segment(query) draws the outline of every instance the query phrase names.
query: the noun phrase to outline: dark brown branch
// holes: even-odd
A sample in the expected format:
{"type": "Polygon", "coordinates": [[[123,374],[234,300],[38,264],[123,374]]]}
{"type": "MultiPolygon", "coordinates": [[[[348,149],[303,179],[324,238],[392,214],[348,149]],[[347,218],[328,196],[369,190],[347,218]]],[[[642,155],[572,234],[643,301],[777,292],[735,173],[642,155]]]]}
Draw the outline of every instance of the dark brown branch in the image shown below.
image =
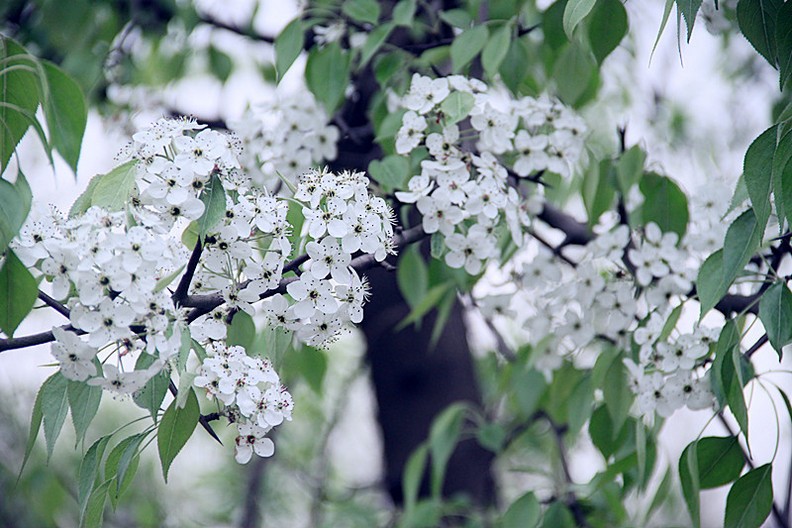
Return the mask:
{"type": "MultiPolygon", "coordinates": [[[[52,331],[49,331],[21,337],[15,338],[0,339],[0,352],[15,349],[24,348],[47,343],[56,340],[52,331]]],[[[66,325],[61,327],[63,330],[75,332],[78,335],[83,335],[87,333],[81,329],[77,329],[70,325],[66,325]]]]}
{"type": "Polygon", "coordinates": [[[275,39],[271,36],[261,34],[255,31],[251,28],[243,28],[223,22],[205,14],[199,13],[198,16],[200,21],[217,29],[222,29],[258,42],[273,44],[275,39]]]}
{"type": "Polygon", "coordinates": [[[70,311],[67,307],[44,292],[39,290],[38,294],[38,298],[42,301],[48,306],[52,308],[67,318],[70,318],[70,311]]]}
{"type": "Polygon", "coordinates": [[[768,334],[764,333],[748,350],[744,353],[745,357],[749,358],[756,352],[765,344],[769,341],[768,334]]]}
{"type": "Polygon", "coordinates": [[[176,306],[180,306],[187,297],[189,292],[189,289],[200,259],[202,251],[202,244],[200,238],[198,239],[189,260],[185,272],[172,296],[172,300],[176,306]]]}

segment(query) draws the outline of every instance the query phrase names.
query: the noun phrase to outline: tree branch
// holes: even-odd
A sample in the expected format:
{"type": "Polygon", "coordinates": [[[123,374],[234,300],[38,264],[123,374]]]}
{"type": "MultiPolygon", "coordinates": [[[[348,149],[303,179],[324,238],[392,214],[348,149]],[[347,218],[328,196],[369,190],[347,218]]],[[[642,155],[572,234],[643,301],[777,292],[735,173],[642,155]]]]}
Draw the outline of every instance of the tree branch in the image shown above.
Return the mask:
{"type": "MultiPolygon", "coordinates": [[[[209,435],[213,438],[221,445],[223,444],[209,423],[208,417],[200,414],[199,419],[199,424],[206,430],[209,435]]],[[[172,379],[169,382],[169,390],[175,399],[178,395],[178,390],[175,384],[172,379]]]]}
{"type": "Polygon", "coordinates": [[[202,251],[202,244],[199,237],[189,260],[184,274],[172,296],[172,298],[174,305],[178,306],[182,304],[188,295],[190,286],[199,262],[202,251]]]}
{"type": "Polygon", "coordinates": [[[67,318],[70,318],[70,310],[64,305],[58,301],[54,299],[44,292],[39,290],[38,294],[38,298],[44,302],[48,306],[49,306],[67,318]]]}
{"type": "Polygon", "coordinates": [[[273,36],[264,35],[254,31],[252,28],[243,28],[220,21],[208,15],[202,13],[198,13],[198,17],[200,21],[217,29],[222,29],[258,42],[273,44],[275,40],[273,36]]]}

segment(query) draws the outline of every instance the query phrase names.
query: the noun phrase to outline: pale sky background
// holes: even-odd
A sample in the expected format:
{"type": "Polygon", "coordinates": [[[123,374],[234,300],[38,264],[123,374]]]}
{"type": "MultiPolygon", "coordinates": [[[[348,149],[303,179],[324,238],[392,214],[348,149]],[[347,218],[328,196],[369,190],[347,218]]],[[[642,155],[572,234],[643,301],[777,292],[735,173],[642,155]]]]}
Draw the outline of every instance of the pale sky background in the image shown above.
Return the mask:
{"type": "MultiPolygon", "coordinates": [[[[710,35],[699,18],[690,45],[682,44],[682,65],[676,42],[674,13],[650,63],[649,59],[662,12],[663,1],[627,2],[633,34],[631,43],[623,44],[606,63],[605,90],[617,99],[618,87],[627,83],[633,99],[627,110],[616,105],[586,110],[590,121],[598,123],[600,133],[610,133],[620,124],[628,123],[628,143],[638,142],[648,151],[650,160],[683,185],[689,193],[701,191],[701,185],[733,185],[741,171],[742,158],[750,141],[769,125],[768,105],[778,91],[776,74],[769,69],[760,77],[739,85],[725,81],[720,72],[722,63],[731,56],[723,53],[718,39],[710,35]],[[684,108],[691,119],[692,143],[702,150],[671,150],[651,127],[654,109],[650,104],[655,92],[662,93],[669,103],[684,108]],[[632,54],[637,58],[626,66],[623,59],[632,54]]],[[[46,164],[34,137],[26,137],[19,152],[37,202],[56,204],[66,210],[92,176],[112,169],[113,157],[127,138],[102,123],[97,114],[90,115],[76,180],[62,160],[57,161],[54,172],[46,164]]],[[[374,424],[372,395],[368,382],[355,382],[345,420],[333,438],[331,452],[335,464],[355,482],[374,481],[381,470],[379,442],[374,424]]],[[[248,102],[271,97],[272,89],[264,85],[250,63],[239,68],[225,86],[207,76],[198,74],[182,80],[173,97],[181,110],[205,117],[233,118],[243,112],[248,102]]],[[[751,441],[757,467],[771,459],[776,441],[776,422],[782,423],[774,484],[777,493],[785,489],[788,469],[785,464],[792,459],[790,423],[781,400],[774,398],[779,415],[777,420],[767,394],[755,384],[746,393],[751,402],[751,441]]],[[[53,370],[39,366],[53,361],[47,346],[0,353],[0,385],[7,391],[33,391],[53,370]]],[[[191,455],[198,456],[210,466],[234,463],[231,446],[219,449],[198,433],[188,444],[189,451],[176,459],[173,474],[180,476],[168,486],[168,493],[187,500],[201,500],[190,494],[189,487],[194,476],[189,470],[191,455]]],[[[675,464],[682,449],[702,428],[712,413],[677,411],[663,431],[660,450],[675,464]]],[[[263,1],[255,26],[261,31],[271,34],[292,18],[295,11],[282,1],[263,1]]],[[[589,443],[573,454],[572,475],[578,482],[586,482],[601,466],[600,458],[589,443]]],[[[701,499],[704,526],[721,526],[727,488],[705,492],[701,499]]],[[[66,320],[50,313],[37,312],[20,325],[16,335],[38,332],[53,324],[64,324],[66,320]]],[[[231,22],[244,20],[253,1],[224,2],[221,14],[231,22]]],[[[775,353],[767,346],[753,357],[758,373],[780,369],[775,353]]],[[[195,36],[199,41],[210,38],[223,49],[239,50],[244,43],[233,36],[221,37],[209,31],[195,36]]],[[[287,90],[298,82],[303,61],[299,61],[279,90],[287,90]]],[[[738,36],[733,47],[739,57],[756,53],[738,36]]],[[[789,390],[792,386],[789,375],[772,374],[761,379],[772,380],[789,390]]],[[[707,427],[705,435],[725,435],[718,422],[707,427]]],[[[757,338],[762,330],[754,328],[757,338]]],[[[69,449],[64,442],[58,448],[69,449]]]]}

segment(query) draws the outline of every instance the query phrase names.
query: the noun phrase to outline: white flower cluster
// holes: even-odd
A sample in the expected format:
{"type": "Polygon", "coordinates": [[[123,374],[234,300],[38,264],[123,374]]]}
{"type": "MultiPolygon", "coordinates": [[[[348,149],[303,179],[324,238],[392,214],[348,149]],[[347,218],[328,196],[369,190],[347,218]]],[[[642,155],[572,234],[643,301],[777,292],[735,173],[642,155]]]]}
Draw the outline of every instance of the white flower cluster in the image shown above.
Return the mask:
{"type": "Polygon", "coordinates": [[[482,299],[476,302],[480,306],[501,305],[498,310],[491,310],[493,319],[503,315],[517,322],[518,339],[532,345],[534,367],[549,373],[562,365],[563,359],[573,359],[589,351],[596,351],[607,342],[629,351],[635,346],[641,350],[634,359],[625,359],[633,391],[636,395],[635,412],[650,421],[655,414],[666,417],[682,406],[694,409],[708,408],[714,401],[705,362],[717,337],[713,329],[698,326],[691,332],[679,332],[675,320],[666,328],[673,310],[691,290],[692,257],[686,246],[679,247],[676,233],[663,233],[655,223],[649,223],[643,230],[632,233],[626,225],[618,225],[600,234],[587,245],[585,253],[574,268],[541,248],[531,261],[522,265],[514,274],[520,280],[508,294],[497,295],[495,300],[482,299]]]}
{"type": "Polygon", "coordinates": [[[98,207],[92,207],[81,215],[66,220],[54,209],[40,219],[30,218],[13,244],[15,250],[26,264],[37,267],[52,285],[52,296],[69,307],[71,326],[88,334],[87,341],[73,333],[57,329],[53,331],[56,338],[52,351],[61,366],[62,374],[69,379],[97,384],[116,392],[127,393],[138,389],[180,350],[181,342],[175,309],[168,293],[159,282],[177,270],[187,256],[187,250],[177,241],[159,236],[154,229],[138,225],[128,225],[125,212],[109,212],[98,207]],[[156,356],[157,360],[143,371],[124,372],[116,366],[106,363],[101,368],[96,358],[101,349],[117,352],[119,357],[137,357],[141,351],[156,356]]]}
{"type": "Polygon", "coordinates": [[[335,159],[337,154],[338,129],[330,123],[326,112],[309,91],[303,89],[288,96],[255,106],[240,119],[229,122],[230,128],[238,134],[244,144],[244,151],[240,161],[256,184],[273,190],[279,181],[278,173],[288,177],[335,159]]]}
{"type": "Polygon", "coordinates": [[[401,154],[408,154],[420,146],[425,146],[429,156],[421,162],[421,173],[408,181],[408,191],[396,192],[397,199],[405,203],[415,203],[423,218],[423,227],[426,233],[441,233],[446,248],[445,261],[450,267],[461,268],[474,275],[482,271],[484,262],[499,255],[496,227],[504,220],[516,245],[522,245],[524,229],[541,209],[538,190],[522,190],[522,196],[512,185],[508,167],[512,166],[512,175],[519,177],[548,169],[568,177],[582,156],[584,126],[582,120],[558,102],[547,98],[514,100],[492,90],[480,81],[457,76],[433,79],[416,74],[401,104],[408,109],[396,137],[396,151],[401,154]],[[470,107],[466,114],[449,117],[443,103],[455,96],[459,105],[469,102],[470,107]],[[462,145],[472,137],[477,137],[478,155],[466,152],[462,145]],[[470,128],[461,131],[457,121],[468,116],[470,128]]]}
{"type": "Polygon", "coordinates": [[[711,353],[710,347],[717,341],[717,329],[698,326],[692,333],[679,334],[675,339],[660,340],[670,310],[652,313],[644,326],[634,331],[633,340],[640,346],[639,365],[629,359],[625,360],[631,379],[631,388],[637,397],[636,404],[638,412],[643,415],[649,415],[656,411],[660,416],[667,417],[683,406],[696,410],[710,407],[714,399],[710,385],[708,373],[699,375],[700,362],[711,353]]]}
{"type": "Polygon", "coordinates": [[[284,296],[277,294],[266,302],[266,309],[270,323],[296,331],[299,339],[312,346],[326,346],[335,340],[350,324],[362,322],[364,304],[368,297],[368,284],[350,266],[353,255],[360,253],[371,255],[379,262],[392,252],[393,212],[382,198],[372,196],[368,191],[368,179],[361,173],[351,172],[333,173],[326,170],[314,171],[301,174],[294,198],[303,203],[304,230],[311,240],[306,244],[308,260],[306,264],[307,270],[287,285],[287,292],[294,302],[290,304],[284,296]]]}
{"type": "Polygon", "coordinates": [[[283,421],[292,419],[293,401],[291,394],[280,383],[279,377],[268,360],[260,357],[250,357],[240,345],[227,347],[219,342],[206,346],[207,357],[204,361],[194,381],[195,385],[205,389],[209,398],[216,398],[225,405],[225,414],[232,417],[238,428],[238,434],[236,438],[236,460],[243,464],[250,460],[253,453],[263,457],[268,457],[274,455],[274,442],[266,436],[274,427],[280,425],[283,421]]]}

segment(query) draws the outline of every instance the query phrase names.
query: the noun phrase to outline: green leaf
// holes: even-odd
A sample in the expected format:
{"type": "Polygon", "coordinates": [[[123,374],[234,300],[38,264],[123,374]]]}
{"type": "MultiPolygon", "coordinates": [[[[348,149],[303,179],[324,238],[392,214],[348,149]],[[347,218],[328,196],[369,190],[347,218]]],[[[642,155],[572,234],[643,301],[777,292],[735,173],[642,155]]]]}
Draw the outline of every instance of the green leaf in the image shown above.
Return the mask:
{"type": "Polygon", "coordinates": [[[541,399],[545,393],[547,388],[547,383],[543,375],[538,371],[534,369],[528,369],[522,368],[513,373],[511,380],[512,393],[520,411],[521,416],[527,417],[532,415],[536,410],[541,399]]]}
{"type": "Polygon", "coordinates": [[[406,463],[402,479],[402,487],[405,507],[405,511],[409,511],[414,510],[422,480],[425,472],[427,457],[429,449],[427,444],[423,443],[417,447],[410,456],[406,463]]]}
{"type": "Polygon", "coordinates": [[[372,160],[369,164],[368,171],[372,178],[384,188],[387,192],[396,189],[404,189],[407,181],[410,175],[410,165],[408,159],[402,156],[396,155],[390,155],[380,160],[372,160]]]}
{"type": "Polygon", "coordinates": [[[596,59],[597,63],[601,64],[610,53],[615,50],[627,33],[629,26],[627,12],[620,0],[598,0],[589,17],[589,23],[588,36],[592,51],[596,59]]]}
{"type": "Polygon", "coordinates": [[[25,266],[17,257],[13,251],[8,250],[0,272],[0,328],[7,336],[12,337],[14,332],[32,309],[38,294],[38,290],[36,281],[25,266]]]}
{"type": "Polygon", "coordinates": [[[92,205],[93,194],[98,183],[104,175],[100,174],[92,177],[84,191],[80,194],[72,205],[69,211],[69,218],[73,218],[86,212],[92,205]]]}
{"type": "Polygon", "coordinates": [[[643,175],[639,187],[645,198],[645,202],[641,209],[643,226],[654,221],[663,232],[676,232],[682,238],[686,230],[689,217],[687,199],[683,191],[671,179],[649,171],[643,175]]]}
{"type": "Polygon", "coordinates": [[[39,388],[34,404],[31,415],[31,420],[25,452],[19,474],[21,476],[27,461],[35,445],[41,426],[43,416],[42,409],[42,392],[39,388]]]}
{"type": "Polygon", "coordinates": [[[699,440],[697,446],[697,461],[700,489],[716,488],[736,480],[739,476],[745,464],[745,460],[740,446],[737,437],[730,436],[728,437],[706,437],[699,440]]]}
{"type": "Polygon", "coordinates": [[[114,507],[117,503],[118,499],[129,486],[136,472],[139,460],[139,449],[140,445],[149,433],[145,432],[128,437],[120,442],[110,453],[105,464],[105,479],[115,478],[116,484],[109,494],[114,507]]]}
{"type": "Polygon", "coordinates": [[[252,317],[244,311],[239,311],[234,314],[232,321],[227,330],[227,344],[230,346],[237,345],[241,346],[247,350],[251,349],[256,336],[256,328],[252,317]]]}
{"type": "Polygon", "coordinates": [[[792,294],[784,281],[773,284],[765,293],[760,300],[759,311],[759,316],[766,330],[770,343],[779,355],[779,361],[782,357],[782,348],[792,341],[792,294]]]}
{"type": "Polygon", "coordinates": [[[456,91],[452,93],[441,103],[440,108],[444,115],[447,124],[451,124],[456,123],[467,117],[475,104],[475,97],[469,93],[456,91]]]}
{"type": "Polygon", "coordinates": [[[782,91],[790,78],[792,78],[792,3],[787,1],[780,5],[778,11],[775,23],[776,30],[775,37],[780,74],[780,87],[782,91]]]}
{"type": "Polygon", "coordinates": [[[751,257],[758,248],[762,240],[764,228],[758,224],[753,209],[748,209],[737,218],[729,227],[725,236],[723,252],[723,267],[724,281],[728,287],[748,263],[751,257]]]}
{"type": "Polygon", "coordinates": [[[387,40],[391,33],[395,28],[394,24],[388,23],[377,27],[369,34],[361,50],[361,56],[358,68],[363,68],[387,40]]]}
{"type": "Polygon", "coordinates": [[[313,48],[309,54],[306,65],[305,77],[308,87],[314,95],[324,106],[328,113],[332,115],[343,100],[349,80],[349,54],[343,51],[338,43],[332,43],[321,49],[313,48]]]}
{"type": "Polygon", "coordinates": [[[610,159],[605,159],[596,164],[592,164],[584,175],[582,190],[582,196],[588,217],[588,223],[590,227],[596,225],[601,215],[610,209],[613,203],[615,196],[615,190],[613,184],[615,177],[615,169],[610,159]]]}
{"type": "Polygon", "coordinates": [[[103,524],[104,504],[111,481],[106,481],[92,491],[87,501],[84,509],[81,513],[80,528],[100,528],[103,524]]]}
{"type": "MultiPolygon", "coordinates": [[[[4,103],[0,108],[0,174],[6,169],[9,161],[17,145],[31,125],[36,124],[40,128],[35,116],[39,103],[39,87],[40,63],[16,42],[4,36],[0,36],[0,60],[3,64],[0,68],[0,102],[4,103]]],[[[45,148],[49,148],[45,137],[40,132],[45,148]]]]}
{"type": "Polygon", "coordinates": [[[54,445],[65,421],[68,410],[68,399],[67,395],[68,387],[68,380],[61,375],[60,372],[57,372],[44,382],[40,390],[42,418],[45,438],[47,446],[48,459],[51,457],[54,445]]]}
{"type": "Polygon", "coordinates": [[[652,51],[650,55],[650,62],[656,49],[660,39],[664,31],[667,24],[672,7],[674,6],[675,0],[666,0],[663,14],[660,26],[652,48],[652,51]]]}
{"type": "Polygon", "coordinates": [[[778,140],[772,160],[772,184],[775,195],[775,199],[776,213],[779,218],[789,218],[792,214],[792,132],[786,132],[778,140]]]}
{"type": "Polygon", "coordinates": [[[566,34],[570,41],[572,40],[574,31],[577,26],[591,11],[594,7],[596,0],[568,0],[563,15],[563,27],[566,34]]]}
{"type": "Polygon", "coordinates": [[[646,154],[640,146],[634,145],[622,154],[616,164],[616,175],[620,190],[622,194],[627,195],[634,184],[638,183],[642,177],[646,154]]]}
{"type": "Polygon", "coordinates": [[[452,9],[441,11],[439,14],[440,19],[447,23],[449,26],[461,29],[469,28],[473,21],[469,13],[463,9],[458,8],[456,9],[452,9]]]}
{"type": "MultiPolygon", "coordinates": [[[[743,390],[746,381],[742,363],[743,359],[739,346],[740,336],[734,320],[730,318],[722,330],[717,343],[715,360],[712,367],[714,375],[713,382],[713,390],[721,403],[725,400],[736,419],[747,441],[748,423],[748,415],[743,390]]],[[[746,373],[750,377],[753,373],[746,373]]]]}
{"type": "Polygon", "coordinates": [[[184,270],[187,264],[181,266],[173,272],[169,274],[164,277],[158,279],[155,286],[152,291],[154,293],[160,292],[170,285],[177,277],[179,277],[184,270]]]}
{"type": "Polygon", "coordinates": [[[694,25],[696,16],[702,4],[702,0],[676,0],[677,7],[685,21],[687,29],[687,40],[689,43],[694,25]]]}
{"type": "Polygon", "coordinates": [[[610,413],[605,405],[601,405],[593,411],[589,424],[589,434],[595,447],[600,451],[606,460],[612,455],[618,451],[626,437],[625,435],[626,429],[615,429],[610,413]]]}
{"type": "Polygon", "coordinates": [[[379,18],[381,9],[379,3],[375,0],[344,0],[342,7],[342,12],[349,17],[356,21],[364,23],[370,23],[376,25],[379,18]]]}
{"type": "Polygon", "coordinates": [[[91,205],[102,207],[110,211],[119,211],[124,210],[130,197],[136,190],[136,186],[137,160],[131,160],[115,168],[106,174],[102,175],[96,184],[91,199],[91,205]]]}
{"type": "Polygon", "coordinates": [[[775,22],[782,0],[740,0],[737,5],[736,14],[739,27],[742,33],[751,44],[773,67],[777,67],[777,51],[775,37],[776,33],[775,22]]]}
{"type": "Polygon", "coordinates": [[[98,410],[101,400],[103,391],[101,387],[89,385],[87,383],[69,380],[68,385],[68,401],[71,415],[76,435],[75,447],[83,441],[87,430],[98,410]]]}
{"type": "Polygon", "coordinates": [[[279,83],[303,49],[304,35],[304,30],[302,20],[298,17],[290,22],[281,32],[276,39],[274,44],[276,57],[276,74],[279,83]]]}
{"type": "Polygon", "coordinates": [[[19,172],[17,181],[13,184],[4,179],[0,178],[0,255],[7,249],[10,242],[18,233],[29,213],[32,197],[29,186],[26,180],[21,172],[19,172]]]}
{"type": "Polygon", "coordinates": [[[160,422],[157,438],[158,450],[164,478],[166,482],[169,469],[173,460],[191,436],[198,422],[200,411],[197,399],[193,390],[189,388],[189,393],[186,398],[184,408],[179,408],[175,399],[164,413],[160,422]]]}
{"type": "Polygon", "coordinates": [[[99,472],[99,468],[107,446],[112,435],[106,435],[95,441],[90,447],[84,456],[81,462],[78,474],[78,502],[80,506],[81,516],[85,510],[92,490],[99,472]]]}
{"type": "Polygon", "coordinates": [[[679,474],[684,498],[694,527],[700,528],[701,524],[700,517],[700,486],[696,440],[685,448],[682,453],[679,460],[679,474]]]}
{"type": "Polygon", "coordinates": [[[663,327],[658,340],[660,342],[665,341],[669,337],[671,333],[674,329],[681,315],[684,304],[680,304],[673,309],[671,313],[666,320],[663,327]]]}
{"type": "Polygon", "coordinates": [[[483,49],[481,56],[482,64],[486,73],[490,79],[494,79],[508,51],[512,37],[512,24],[509,22],[493,32],[483,49]]]}
{"type": "Polygon", "coordinates": [[[559,96],[564,103],[575,106],[585,101],[586,92],[589,84],[595,76],[597,71],[597,64],[592,52],[574,43],[564,48],[554,66],[553,75],[559,96]]]}
{"type": "Polygon", "coordinates": [[[82,141],[87,121],[87,106],[82,91],[77,83],[54,64],[44,61],[42,64],[48,87],[48,91],[45,103],[43,107],[51,144],[61,155],[75,173],[79,159],[82,141]]]}
{"type": "Polygon", "coordinates": [[[432,287],[426,294],[418,305],[414,307],[405,319],[400,322],[395,331],[399,331],[409,325],[417,322],[421,320],[423,316],[436,306],[444,296],[447,290],[451,287],[451,283],[445,282],[432,287]]]}
{"type": "Polygon", "coordinates": [[[770,194],[772,187],[773,158],[776,148],[777,125],[766,130],[752,142],[745,154],[743,168],[744,180],[757,220],[758,225],[763,229],[766,224],[771,212],[770,194]]]}
{"type": "Polygon", "coordinates": [[[489,31],[485,25],[478,25],[466,30],[456,37],[451,45],[450,52],[452,63],[452,68],[455,73],[461,72],[484,48],[489,38],[489,31]]]}
{"type": "Polygon", "coordinates": [[[747,473],[737,480],[730,490],[727,499],[724,524],[724,528],[759,528],[770,514],[773,503],[772,470],[772,464],[765,464],[747,473]]]}
{"type": "Polygon", "coordinates": [[[233,61],[229,55],[210,45],[208,49],[209,67],[212,74],[222,82],[226,82],[233,70],[234,65],[233,61]]]}
{"type": "Polygon", "coordinates": [[[448,461],[454,450],[460,434],[465,412],[467,407],[462,403],[456,403],[451,405],[435,418],[430,429],[429,441],[432,463],[431,492],[434,497],[440,497],[448,461]]]}
{"type": "Polygon", "coordinates": [[[499,524],[499,528],[532,528],[538,525],[541,514],[541,508],[539,502],[533,492],[528,492],[523,495],[512,503],[502,517],[499,524]]]}
{"type": "Polygon", "coordinates": [[[726,292],[729,285],[725,283],[723,271],[723,250],[719,249],[708,257],[701,266],[696,281],[696,287],[700,305],[700,319],[716,305],[726,292]]]}
{"type": "Polygon", "coordinates": [[[410,27],[412,24],[417,5],[417,0],[400,0],[393,9],[392,16],[392,22],[398,26],[410,27]]]}
{"type": "Polygon", "coordinates": [[[198,220],[198,230],[200,239],[204,240],[207,234],[209,234],[224,217],[226,210],[226,195],[220,179],[217,174],[213,173],[209,184],[205,186],[200,196],[201,201],[205,204],[205,209],[202,215],[198,220]]]}
{"type": "Polygon", "coordinates": [[[411,245],[405,250],[401,252],[397,269],[397,282],[402,295],[411,308],[415,308],[427,293],[428,287],[428,269],[424,260],[420,253],[417,245],[411,245]]]}
{"type": "Polygon", "coordinates": [[[530,52],[528,46],[522,38],[517,38],[512,40],[507,54],[501,66],[499,71],[502,81],[514,94],[518,95],[528,90],[526,84],[530,79],[529,75],[530,61],[530,52]]]}
{"type": "Polygon", "coordinates": [[[604,400],[613,424],[614,433],[618,433],[622,428],[627,418],[628,413],[633,400],[633,394],[629,387],[626,368],[624,364],[621,360],[621,355],[616,355],[610,365],[605,375],[604,384],[602,388],[604,400]]]}
{"type": "MultiPolygon", "coordinates": [[[[167,392],[170,381],[170,376],[169,369],[165,368],[154,376],[139,390],[133,394],[133,401],[140,407],[148,411],[155,423],[158,421],[158,413],[167,392]]],[[[155,356],[143,352],[139,357],[135,366],[135,370],[142,370],[150,366],[156,360],[155,356]]]]}
{"type": "Polygon", "coordinates": [[[541,526],[543,528],[574,528],[579,526],[569,509],[562,501],[555,501],[546,509],[541,526]]]}

